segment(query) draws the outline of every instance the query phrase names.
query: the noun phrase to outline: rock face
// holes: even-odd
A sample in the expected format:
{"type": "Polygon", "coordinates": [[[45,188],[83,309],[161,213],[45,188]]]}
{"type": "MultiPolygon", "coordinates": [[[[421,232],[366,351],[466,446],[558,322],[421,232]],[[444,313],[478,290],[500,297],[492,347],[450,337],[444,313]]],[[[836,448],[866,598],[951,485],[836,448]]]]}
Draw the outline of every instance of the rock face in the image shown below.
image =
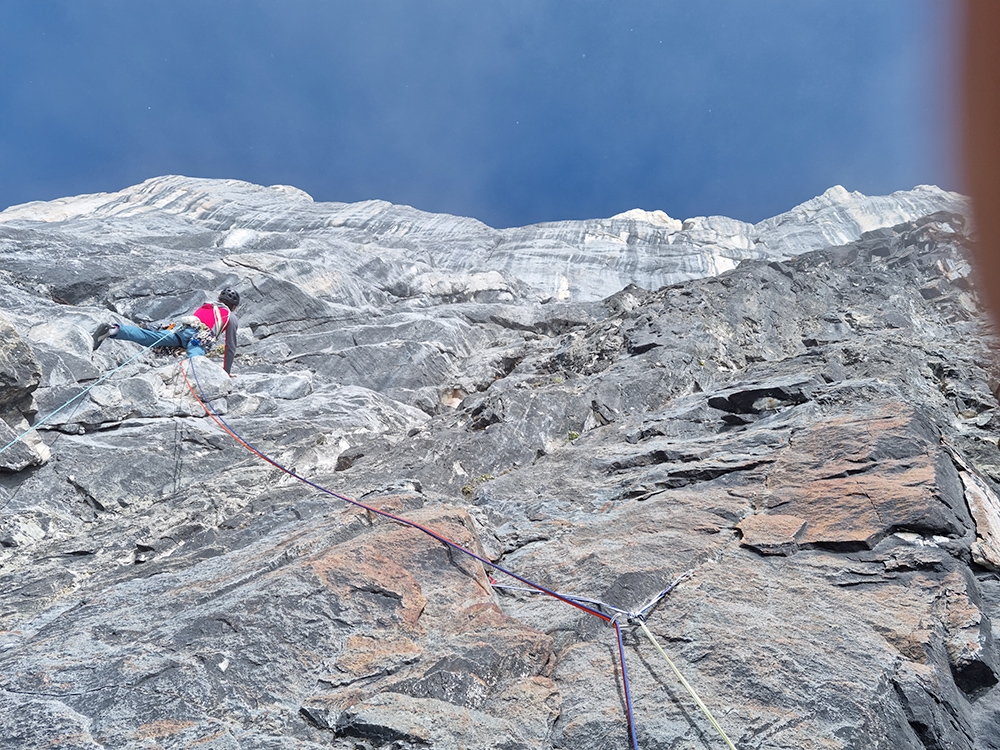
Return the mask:
{"type": "MultiPolygon", "coordinates": [[[[412,520],[495,564],[604,613],[636,612],[683,573],[691,573],[645,614],[645,622],[739,748],[1000,749],[1000,461],[995,342],[970,276],[962,200],[932,188],[873,199],[837,189],[756,227],[717,217],[676,222],[660,212],[498,231],[473,221],[383,204],[316,204],[296,190],[162,177],[121,193],[16,207],[0,214],[0,408],[13,440],[34,419],[39,436],[0,455],[0,748],[461,748],[599,750],[631,747],[614,630],[602,618],[532,590],[490,566],[378,512],[412,520]],[[240,290],[240,348],[232,381],[212,360],[177,361],[111,339],[92,355],[89,332],[99,320],[174,320],[224,285],[240,290]],[[226,434],[221,422],[274,462],[270,464],[226,434]],[[219,415],[211,420],[193,395],[200,389],[219,415]]],[[[724,746],[633,620],[621,620],[638,748],[724,746]]]]}

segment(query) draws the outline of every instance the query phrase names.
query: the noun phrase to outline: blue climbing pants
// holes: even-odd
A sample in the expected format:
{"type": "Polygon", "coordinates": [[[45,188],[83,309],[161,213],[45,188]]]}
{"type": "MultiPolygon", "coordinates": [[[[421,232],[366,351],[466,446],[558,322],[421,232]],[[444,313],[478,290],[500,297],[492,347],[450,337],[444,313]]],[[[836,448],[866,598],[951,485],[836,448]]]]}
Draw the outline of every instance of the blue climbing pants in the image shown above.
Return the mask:
{"type": "Polygon", "coordinates": [[[112,339],[130,341],[145,347],[151,346],[173,348],[183,348],[187,350],[189,357],[198,356],[206,356],[206,352],[196,336],[196,331],[190,328],[184,328],[177,332],[167,331],[153,331],[129,325],[120,325],[117,332],[113,334],[112,339]]]}

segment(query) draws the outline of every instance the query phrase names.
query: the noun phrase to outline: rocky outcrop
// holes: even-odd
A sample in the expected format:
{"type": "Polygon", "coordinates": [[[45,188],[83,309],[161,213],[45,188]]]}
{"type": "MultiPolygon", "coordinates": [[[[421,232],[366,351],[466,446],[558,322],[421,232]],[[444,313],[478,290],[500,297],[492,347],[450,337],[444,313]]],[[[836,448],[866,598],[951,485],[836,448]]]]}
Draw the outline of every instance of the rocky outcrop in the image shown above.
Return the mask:
{"type": "Polygon", "coordinates": [[[0,314],[0,447],[7,449],[0,455],[0,471],[18,471],[43,462],[48,459],[48,449],[34,432],[18,442],[18,437],[30,428],[29,420],[36,412],[32,396],[41,379],[41,367],[31,348],[21,337],[8,319],[0,314]]]}
{"type": "MultiPolygon", "coordinates": [[[[496,231],[475,222],[378,204],[323,206],[294,191],[164,178],[131,191],[9,210],[0,226],[4,312],[39,364],[18,356],[39,419],[92,385],[78,403],[47,420],[38,431],[52,458],[0,474],[2,528],[23,530],[0,538],[0,746],[127,747],[535,748],[589,750],[630,747],[614,632],[602,619],[544,595],[380,512],[412,520],[524,578],[603,610],[635,612],[685,572],[690,574],[645,614],[647,624],[739,748],[994,749],[999,747],[1000,465],[995,339],[979,304],[965,250],[970,230],[949,196],[927,189],[878,201],[833,190],[771,223],[788,240],[783,251],[756,241],[734,270],[647,290],[648,274],[603,299],[549,294],[526,259],[529,229],[496,231]],[[240,354],[232,381],[210,360],[179,363],[112,340],[91,356],[88,331],[100,319],[170,320],[225,284],[242,293],[240,354]],[[222,431],[221,421],[274,463],[264,461],[222,431]],[[213,421],[194,397],[200,387],[219,413],[213,421]]],[[[714,747],[722,744],[633,621],[621,621],[639,748],[714,747]]],[[[680,226],[666,215],[632,212],[609,220],[668,237],[703,231],[702,261],[739,235],[739,223],[717,218],[680,226]]],[[[591,222],[572,227],[540,226],[586,259],[591,222]]]]}

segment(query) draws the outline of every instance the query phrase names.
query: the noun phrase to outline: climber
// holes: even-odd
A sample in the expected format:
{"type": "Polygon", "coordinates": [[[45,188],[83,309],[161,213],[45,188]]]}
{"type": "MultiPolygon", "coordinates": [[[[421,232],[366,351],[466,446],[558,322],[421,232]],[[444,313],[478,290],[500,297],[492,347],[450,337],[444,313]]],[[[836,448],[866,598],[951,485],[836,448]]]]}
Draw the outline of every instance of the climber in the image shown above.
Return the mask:
{"type": "Polygon", "coordinates": [[[223,365],[226,372],[230,373],[236,349],[236,337],[238,322],[233,312],[241,299],[235,290],[228,288],[220,292],[217,303],[206,303],[171,327],[171,332],[150,330],[131,325],[122,325],[102,322],[93,333],[93,350],[97,349],[107,338],[130,341],[147,347],[176,348],[186,349],[189,357],[206,355],[221,334],[225,333],[223,365]]]}

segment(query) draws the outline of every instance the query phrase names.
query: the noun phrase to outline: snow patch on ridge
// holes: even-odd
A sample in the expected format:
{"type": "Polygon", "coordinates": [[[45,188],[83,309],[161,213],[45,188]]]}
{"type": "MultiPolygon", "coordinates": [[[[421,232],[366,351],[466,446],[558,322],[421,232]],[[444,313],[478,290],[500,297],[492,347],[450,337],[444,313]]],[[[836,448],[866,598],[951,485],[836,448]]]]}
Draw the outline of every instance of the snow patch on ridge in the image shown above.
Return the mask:
{"type": "Polygon", "coordinates": [[[244,228],[235,228],[226,233],[222,241],[220,246],[225,249],[239,249],[244,247],[258,237],[259,233],[253,230],[244,228]]]}
{"type": "Polygon", "coordinates": [[[681,231],[682,223],[680,220],[672,218],[668,214],[661,210],[648,211],[640,208],[635,208],[612,216],[610,219],[642,221],[657,226],[676,231],[681,231]]]}

